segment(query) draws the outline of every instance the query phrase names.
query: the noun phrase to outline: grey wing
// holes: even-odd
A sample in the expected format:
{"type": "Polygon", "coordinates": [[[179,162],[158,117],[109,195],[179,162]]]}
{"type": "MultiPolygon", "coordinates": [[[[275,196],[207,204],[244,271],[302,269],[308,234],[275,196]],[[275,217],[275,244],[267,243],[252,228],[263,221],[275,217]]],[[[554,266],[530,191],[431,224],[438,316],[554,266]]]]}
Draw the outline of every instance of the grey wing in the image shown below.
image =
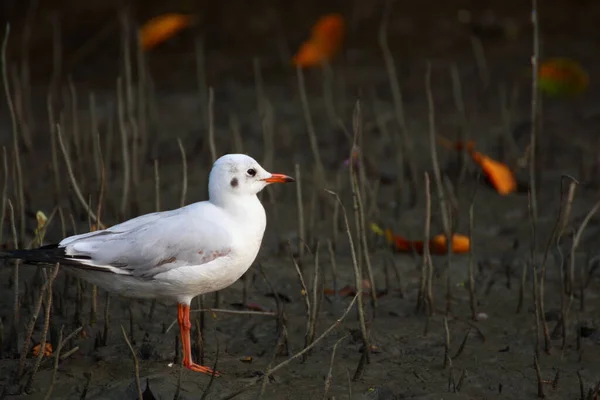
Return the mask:
{"type": "Polygon", "coordinates": [[[149,279],[160,273],[182,266],[193,265],[201,265],[230,253],[233,242],[232,233],[222,225],[222,219],[215,214],[204,215],[201,219],[187,212],[171,214],[122,232],[101,231],[105,234],[86,237],[69,242],[65,245],[66,254],[72,256],[85,256],[90,258],[84,264],[120,274],[126,274],[149,279]]]}

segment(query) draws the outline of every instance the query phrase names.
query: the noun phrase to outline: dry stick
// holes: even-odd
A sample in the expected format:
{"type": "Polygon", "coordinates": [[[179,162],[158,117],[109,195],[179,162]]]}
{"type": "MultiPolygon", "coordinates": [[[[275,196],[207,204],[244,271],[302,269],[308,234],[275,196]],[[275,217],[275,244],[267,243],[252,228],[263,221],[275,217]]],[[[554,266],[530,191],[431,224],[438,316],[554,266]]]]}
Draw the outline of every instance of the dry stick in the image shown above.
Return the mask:
{"type": "Polygon", "coordinates": [[[11,95],[7,72],[7,68],[8,68],[6,55],[8,42],[10,31],[10,24],[6,23],[5,34],[2,44],[1,53],[2,75],[6,98],[12,125],[13,149],[15,160],[16,171],[17,197],[20,215],[19,234],[21,239],[24,239],[25,229],[25,205],[24,196],[23,179],[20,156],[18,132],[16,116],[14,104],[11,95]]]}
{"type": "MultiPolygon", "coordinates": [[[[79,327],[72,332],[67,337],[63,339],[63,334],[64,324],[61,328],[58,343],[57,349],[53,355],[54,361],[54,366],[52,379],[46,395],[45,400],[49,399],[53,390],[53,388],[58,370],[59,359],[62,360],[66,358],[70,355],[74,353],[73,349],[74,350],[79,348],[77,347],[68,351],[68,352],[61,356],[61,351],[64,346],[83,330],[83,327],[79,327]]],[[[49,358],[47,358],[41,363],[43,364],[49,358]]]]}
{"type": "Polygon", "coordinates": [[[155,212],[160,212],[160,179],[159,166],[159,162],[156,158],[153,161],[154,168],[155,194],[155,212]]]}
{"type": "MultiPolygon", "coordinates": [[[[502,84],[499,88],[500,105],[502,120],[502,132],[505,145],[506,143],[510,148],[510,156],[506,159],[513,160],[518,157],[519,149],[515,139],[512,134],[512,120],[513,104],[516,103],[516,97],[518,93],[516,86],[513,90],[513,96],[509,104],[506,86],[502,84]]],[[[511,166],[513,163],[511,160],[511,166]]]]}
{"type": "Polygon", "coordinates": [[[137,110],[137,130],[139,139],[139,150],[138,154],[143,158],[147,153],[148,141],[148,120],[147,116],[148,108],[147,79],[148,77],[147,64],[144,51],[141,45],[140,34],[137,29],[136,46],[137,76],[138,83],[137,86],[137,96],[136,100],[137,110]]]}
{"type": "Polygon", "coordinates": [[[337,280],[337,263],[335,257],[334,246],[333,248],[332,240],[328,239],[327,244],[328,244],[328,248],[330,263],[332,271],[332,285],[334,293],[337,295],[337,287],[338,289],[337,280]]]}
{"type": "MultiPolygon", "coordinates": [[[[274,157],[274,137],[275,133],[274,120],[274,112],[273,107],[267,98],[262,100],[263,113],[261,118],[262,126],[264,153],[263,165],[272,165],[274,157]]],[[[270,197],[272,198],[272,192],[267,192],[271,195],[270,197]]]]}
{"type": "MultiPolygon", "coordinates": [[[[14,294],[13,317],[13,326],[16,330],[19,320],[19,312],[20,308],[19,295],[19,270],[20,260],[16,260],[13,275],[14,294]]],[[[11,200],[8,200],[8,205],[10,214],[11,228],[15,250],[19,248],[18,244],[18,240],[16,228],[14,219],[14,209],[11,200]]]]}
{"type": "Polygon", "coordinates": [[[471,317],[473,320],[477,320],[477,303],[475,291],[474,266],[473,243],[474,215],[474,211],[475,197],[477,190],[478,185],[476,185],[471,198],[469,209],[469,225],[468,229],[469,241],[469,248],[468,271],[468,285],[470,305],[471,313],[471,317]]]}
{"type": "Polygon", "coordinates": [[[108,332],[110,324],[109,321],[110,297],[110,293],[106,291],[105,298],[104,319],[103,340],[103,345],[105,346],[107,345],[108,337],[108,332]]]}
{"type": "MultiPolygon", "coordinates": [[[[428,308],[428,321],[433,315],[434,310],[433,289],[433,265],[429,246],[424,246],[423,263],[427,263],[427,276],[426,280],[427,284],[427,292],[426,296],[428,308]]],[[[424,234],[425,235],[424,240],[428,241],[431,234],[430,232],[431,228],[431,195],[429,174],[425,171],[425,191],[426,211],[424,234]]]]}
{"type": "Polygon", "coordinates": [[[317,317],[319,309],[319,300],[322,293],[319,289],[319,274],[320,270],[319,259],[319,249],[321,243],[317,242],[315,251],[314,260],[314,272],[312,294],[312,299],[311,303],[312,309],[310,315],[311,319],[310,324],[308,335],[308,344],[312,343],[314,339],[316,331],[317,323],[317,317]]]}
{"type": "Polygon", "coordinates": [[[3,161],[4,181],[2,192],[1,206],[0,215],[0,243],[5,243],[3,242],[4,222],[6,217],[7,197],[8,182],[9,178],[8,160],[7,155],[6,148],[4,145],[2,148],[3,161]]]}
{"type": "MultiPolygon", "coordinates": [[[[467,143],[467,140],[470,138],[468,121],[463,100],[462,87],[459,71],[455,63],[452,63],[450,72],[453,90],[453,95],[456,106],[457,112],[460,118],[461,127],[458,139],[461,143],[467,143]]],[[[460,161],[460,172],[455,183],[457,187],[460,187],[466,176],[468,161],[468,157],[467,146],[461,146],[463,147],[459,153],[460,161]]]]}
{"type": "Polygon", "coordinates": [[[185,151],[182,142],[179,137],[177,140],[182,160],[182,189],[180,205],[182,208],[185,204],[188,187],[188,180],[187,163],[185,151]]]}
{"type": "Polygon", "coordinates": [[[131,39],[131,28],[130,19],[126,12],[121,15],[122,35],[123,50],[122,48],[125,85],[125,110],[126,120],[131,141],[131,156],[130,160],[131,170],[131,180],[135,205],[139,208],[139,195],[138,191],[140,178],[139,168],[140,164],[139,159],[139,133],[137,124],[135,120],[135,104],[136,100],[134,94],[134,84],[132,74],[130,37],[131,39]]]}
{"type": "MultiPolygon", "coordinates": [[[[569,176],[563,176],[561,179],[561,204],[563,204],[563,193],[562,186],[563,178],[567,177],[571,179],[563,214],[560,221],[556,241],[556,249],[560,257],[559,267],[560,275],[560,287],[561,293],[560,300],[561,318],[560,323],[562,331],[563,342],[561,348],[561,359],[564,354],[564,350],[566,345],[565,339],[566,331],[566,326],[564,317],[566,313],[566,298],[565,298],[568,279],[564,267],[564,258],[561,247],[561,240],[567,225],[570,215],[572,203],[574,196],[576,187],[580,182],[569,176]]],[[[580,295],[581,306],[579,311],[583,311],[584,297],[584,288],[582,284],[580,295]]],[[[583,267],[580,271],[584,271],[583,267]]]]}
{"type": "Polygon", "coordinates": [[[209,145],[211,157],[213,163],[216,161],[217,157],[216,147],[215,143],[214,120],[214,92],[213,87],[209,87],[208,92],[208,135],[209,145]]]}
{"type": "Polygon", "coordinates": [[[544,382],[541,376],[540,368],[537,354],[535,355],[534,356],[534,365],[533,365],[535,370],[537,381],[537,397],[540,398],[545,398],[543,387],[544,382]]]}
{"type": "Polygon", "coordinates": [[[297,66],[296,70],[299,89],[303,112],[307,128],[307,132],[317,171],[317,176],[316,181],[317,186],[325,186],[325,171],[322,162],[319,150],[318,143],[314,126],[310,110],[305,86],[303,73],[301,67],[297,66]]]}
{"type": "Polygon", "coordinates": [[[527,206],[529,213],[529,219],[531,227],[531,244],[529,256],[529,264],[531,267],[532,283],[534,315],[535,319],[535,357],[539,357],[540,351],[540,319],[545,317],[540,314],[539,296],[538,275],[538,271],[535,259],[535,244],[537,240],[536,229],[536,225],[534,221],[532,200],[531,193],[531,187],[528,192],[528,199],[527,206]]]}
{"type": "MultiPolygon", "coordinates": [[[[370,291],[373,310],[377,309],[377,294],[367,241],[365,215],[364,217],[363,194],[364,192],[358,183],[358,177],[354,170],[353,162],[349,162],[349,166],[352,188],[353,197],[355,202],[355,215],[357,224],[359,244],[362,249],[361,253],[364,258],[370,285],[370,291]]],[[[353,127],[354,131],[353,150],[362,137],[362,120],[361,109],[359,100],[357,100],[355,106],[353,117],[353,127]]],[[[356,289],[362,291],[362,270],[361,272],[361,286],[356,289]]],[[[359,260],[359,267],[362,267],[362,260],[359,260]]],[[[363,171],[364,178],[364,168],[360,168],[359,172],[363,171]]],[[[350,160],[352,160],[352,154],[350,154],[350,160]]],[[[362,161],[359,165],[365,165],[362,161]]],[[[366,180],[362,179],[363,183],[366,180]]],[[[362,156],[362,152],[359,154],[362,156]]]]}
{"type": "Polygon", "coordinates": [[[53,296],[52,295],[53,291],[52,289],[53,283],[59,271],[60,264],[56,263],[51,275],[48,277],[44,268],[43,272],[48,283],[46,290],[47,295],[45,311],[44,327],[43,328],[40,344],[40,350],[38,354],[31,374],[25,386],[25,391],[29,392],[33,383],[36,374],[41,364],[44,353],[50,321],[50,316],[52,305],[53,296]]]}
{"type": "MultiPolygon", "coordinates": [[[[99,137],[98,119],[96,109],[96,102],[95,97],[93,92],[89,94],[90,125],[90,129],[92,137],[92,151],[95,171],[96,179],[100,181],[101,172],[101,168],[100,163],[102,159],[100,153],[100,145],[98,137],[99,137]]],[[[51,123],[51,127],[55,124],[51,123]]]]}
{"type": "MultiPolygon", "coordinates": [[[[575,252],[581,240],[584,231],[593,216],[600,208],[600,201],[598,201],[586,215],[579,228],[576,232],[573,238],[570,256],[569,274],[568,275],[569,287],[573,288],[573,283],[575,272],[575,252]]],[[[568,323],[568,319],[574,296],[574,290],[571,290],[569,294],[569,301],[563,314],[563,323],[565,327],[563,337],[562,349],[564,350],[566,346],[566,341],[567,331],[566,327],[568,323]]]]}
{"type": "MultiPolygon", "coordinates": [[[[390,82],[394,106],[394,116],[399,126],[401,135],[404,142],[404,149],[403,156],[407,159],[410,174],[413,181],[413,186],[416,188],[418,184],[418,174],[413,156],[413,145],[409,133],[404,113],[404,108],[401,90],[398,80],[395,62],[389,47],[387,36],[390,15],[392,10],[393,0],[387,0],[383,17],[379,30],[378,38],[379,44],[382,50],[385,64],[390,82]]],[[[404,187],[404,174],[398,176],[400,187],[404,187]]],[[[412,197],[412,203],[416,202],[416,189],[412,197]]]]}
{"type": "Polygon", "coordinates": [[[122,334],[130,350],[134,362],[135,380],[138,393],[138,399],[142,399],[143,398],[143,394],[140,381],[139,369],[139,365],[137,357],[134,349],[132,346],[122,325],[121,326],[122,334]]]}
{"type": "MultiPolygon", "coordinates": [[[[280,369],[288,365],[292,361],[296,359],[312,349],[326,337],[328,336],[330,332],[339,327],[352,308],[354,304],[360,296],[358,292],[353,298],[349,305],[341,316],[314,341],[310,345],[269,370],[264,373],[266,375],[255,378],[243,387],[235,392],[227,394],[220,399],[223,400],[229,400],[244,392],[255,385],[263,379],[266,379],[280,369]]],[[[329,192],[336,196],[338,195],[333,192],[329,192]]]]}
{"type": "Polygon", "coordinates": [[[454,383],[453,365],[452,360],[449,353],[450,351],[450,334],[448,324],[447,316],[444,316],[443,322],[444,322],[445,341],[444,350],[444,357],[443,368],[449,368],[449,379],[448,390],[451,386],[455,386],[454,383]]]}
{"type": "MultiPolygon", "coordinates": [[[[336,200],[333,204],[333,212],[332,217],[333,227],[332,238],[334,249],[336,245],[337,247],[338,237],[341,230],[340,227],[340,205],[336,200]]],[[[343,171],[339,170],[335,178],[335,189],[341,192],[342,188],[342,172],[343,171]]]]}
{"type": "MultiPolygon", "coordinates": [[[[427,304],[426,293],[427,280],[428,272],[427,274],[428,257],[425,251],[427,249],[428,251],[428,246],[425,246],[424,248],[419,285],[419,290],[416,303],[415,311],[418,312],[422,310],[427,304]]],[[[429,176],[427,172],[425,172],[425,179],[424,177],[426,192],[425,200],[426,202],[425,210],[424,239],[424,243],[428,242],[430,235],[431,206],[431,200],[430,195],[427,195],[429,191],[429,176]]]]}
{"type": "MultiPolygon", "coordinates": [[[[34,331],[36,322],[39,315],[46,292],[51,281],[47,279],[42,286],[39,293],[35,306],[34,306],[32,315],[27,329],[22,352],[20,356],[19,364],[16,376],[19,380],[23,373],[25,368],[26,358],[28,354],[32,336],[34,331]]],[[[40,347],[41,351],[43,351],[44,347],[40,347]]]]}
{"type": "Polygon", "coordinates": [[[47,104],[50,129],[51,140],[52,162],[52,168],[54,177],[55,189],[55,200],[58,202],[60,198],[61,190],[61,176],[59,167],[56,134],[56,124],[54,116],[54,112],[52,107],[52,103],[51,94],[48,94],[47,104]]]}
{"type": "MultiPolygon", "coordinates": [[[[35,0],[30,2],[27,12],[23,30],[21,47],[22,51],[22,56],[20,68],[20,78],[23,90],[22,97],[23,95],[22,106],[26,114],[30,116],[33,114],[31,108],[31,94],[30,79],[29,56],[30,50],[31,28],[36,9],[38,5],[39,1],[35,0]]],[[[30,130],[25,123],[22,129],[22,133],[23,141],[28,151],[31,151],[32,147],[32,143],[30,130]]]]}
{"type": "Polygon", "coordinates": [[[538,218],[536,177],[537,171],[537,154],[538,150],[537,137],[537,133],[540,116],[538,103],[539,99],[538,66],[538,62],[540,54],[539,33],[538,10],[538,0],[532,0],[531,19],[533,30],[533,53],[531,58],[532,72],[532,87],[531,110],[531,122],[529,164],[529,175],[531,195],[532,211],[534,224],[537,224],[538,218]]]}
{"type": "Polygon", "coordinates": [[[334,79],[333,70],[329,62],[325,61],[321,64],[323,75],[323,84],[322,88],[325,107],[327,114],[332,125],[335,125],[338,119],[337,114],[335,109],[333,91],[333,83],[334,79]]]}
{"type": "Polygon", "coordinates": [[[77,93],[71,77],[68,77],[68,95],[70,106],[70,129],[72,137],[72,141],[74,146],[75,159],[74,161],[77,167],[77,171],[81,180],[84,174],[83,161],[81,155],[83,152],[85,147],[82,142],[77,115],[78,106],[77,93]]]}
{"type": "Polygon", "coordinates": [[[58,140],[59,146],[63,155],[68,174],[72,185],[75,192],[76,196],[85,210],[91,218],[101,229],[105,229],[105,227],[98,218],[96,214],[92,211],[84,197],[77,183],[65,145],[62,136],[60,124],[56,124],[56,133],[58,140]]]}
{"type": "MultiPolygon", "coordinates": [[[[358,306],[357,311],[363,344],[364,350],[361,360],[364,359],[368,364],[370,361],[370,347],[368,337],[368,332],[366,326],[362,297],[363,293],[362,288],[362,281],[357,254],[351,232],[346,210],[338,194],[332,191],[326,189],[325,191],[335,197],[341,208],[344,220],[346,232],[349,242],[354,270],[357,294],[358,302],[358,306]]],[[[361,371],[361,364],[360,363],[356,371],[353,379],[355,380],[359,379],[361,371]]]]}
{"type": "Polygon", "coordinates": [[[127,128],[124,102],[123,95],[123,84],[122,79],[120,76],[117,80],[117,106],[119,130],[121,138],[122,157],[123,169],[123,186],[120,207],[121,218],[126,218],[127,205],[129,201],[129,192],[131,180],[131,165],[129,153],[128,138],[129,140],[129,133],[127,128]]]}
{"type": "MultiPolygon", "coordinates": [[[[542,260],[539,282],[539,304],[544,336],[544,351],[548,354],[550,354],[551,342],[550,334],[547,321],[545,317],[545,292],[544,288],[546,276],[547,259],[550,252],[550,248],[557,236],[559,228],[563,221],[564,206],[563,201],[563,180],[561,176],[560,193],[560,199],[558,215],[547,243],[542,260]]],[[[561,283],[564,282],[564,277],[561,275],[561,283]]],[[[564,294],[562,296],[564,299],[564,294]]]]}
{"type": "MultiPolygon", "coordinates": [[[[44,398],[44,400],[50,399],[54,386],[56,380],[56,376],[57,372],[59,359],[60,355],[60,351],[62,350],[61,345],[63,337],[64,325],[62,325],[60,330],[58,342],[59,343],[58,347],[54,353],[54,359],[55,359],[53,372],[50,385],[44,398]]],[[[40,351],[44,351],[41,348],[40,351]]]]}
{"type": "Polygon", "coordinates": [[[457,351],[454,356],[451,357],[453,360],[458,358],[463,352],[466,346],[468,338],[472,328],[470,325],[465,335],[462,342],[461,343],[458,350],[457,351]]]}
{"type": "Polygon", "coordinates": [[[446,313],[450,313],[451,295],[450,271],[451,265],[452,243],[452,228],[450,219],[448,213],[446,194],[442,185],[442,181],[437,152],[436,141],[435,112],[431,83],[431,63],[428,61],[427,66],[425,80],[425,85],[428,105],[430,149],[433,169],[440,206],[441,215],[448,249],[447,258],[447,266],[445,270],[446,292],[446,313]]]}
{"type": "Polygon", "coordinates": [[[298,256],[301,263],[305,253],[306,236],[304,216],[304,208],[302,192],[302,180],[300,167],[297,162],[294,167],[295,168],[296,190],[297,213],[298,229],[298,256]]]}
{"type": "MultiPolygon", "coordinates": [[[[308,290],[300,268],[292,254],[292,261],[299,278],[300,283],[302,288],[301,293],[304,299],[306,310],[306,324],[305,343],[304,348],[308,347],[311,343],[309,341],[310,334],[311,328],[311,323],[312,319],[311,317],[312,309],[308,290]]],[[[305,362],[308,356],[308,352],[303,356],[302,361],[305,362]]]]}
{"type": "Polygon", "coordinates": [[[327,400],[328,398],[328,393],[331,386],[331,384],[333,376],[332,372],[337,348],[340,343],[350,335],[345,335],[336,341],[333,348],[330,361],[330,365],[326,379],[325,384],[324,392],[323,396],[323,400],[327,400]]]}

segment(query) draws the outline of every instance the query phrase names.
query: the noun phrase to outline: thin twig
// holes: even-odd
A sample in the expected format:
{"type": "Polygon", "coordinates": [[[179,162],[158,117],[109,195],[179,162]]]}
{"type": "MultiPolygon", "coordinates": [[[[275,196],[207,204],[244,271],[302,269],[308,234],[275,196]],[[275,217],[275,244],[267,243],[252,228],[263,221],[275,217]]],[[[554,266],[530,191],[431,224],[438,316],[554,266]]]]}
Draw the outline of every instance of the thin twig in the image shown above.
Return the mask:
{"type": "Polygon", "coordinates": [[[187,194],[188,186],[188,180],[187,163],[185,151],[182,142],[180,138],[178,138],[177,141],[179,149],[181,154],[182,164],[182,188],[180,205],[182,208],[185,204],[187,194]]]}
{"type": "MultiPolygon", "coordinates": [[[[326,337],[335,329],[340,326],[342,322],[350,311],[359,296],[358,292],[353,298],[349,305],[341,316],[310,345],[269,370],[265,374],[267,378],[280,369],[288,365],[292,361],[300,357],[304,354],[312,349],[326,337]]],[[[244,392],[255,385],[260,381],[266,377],[260,376],[255,378],[243,387],[235,392],[227,394],[221,397],[222,400],[226,400],[231,399],[244,392]]]]}
{"type": "Polygon", "coordinates": [[[25,386],[25,391],[29,392],[41,363],[45,352],[45,347],[47,339],[47,335],[50,323],[50,316],[52,304],[52,285],[58,273],[60,265],[58,262],[54,268],[51,275],[46,277],[46,281],[48,282],[46,290],[47,295],[45,311],[44,327],[43,328],[40,344],[40,350],[38,354],[31,374],[25,386]]]}
{"type": "Polygon", "coordinates": [[[331,384],[333,376],[332,372],[334,364],[335,356],[338,345],[345,339],[350,336],[349,335],[345,335],[336,341],[333,348],[330,361],[330,365],[326,379],[325,384],[323,399],[323,400],[327,400],[328,398],[328,393],[331,386],[331,384]]]}
{"type": "Polygon", "coordinates": [[[301,102],[305,120],[307,127],[307,132],[316,167],[317,177],[317,185],[320,186],[324,185],[325,181],[325,173],[318,145],[316,132],[314,126],[309,106],[304,79],[303,72],[300,66],[297,66],[296,70],[301,102]]]}
{"type": "Polygon", "coordinates": [[[338,194],[332,191],[326,189],[325,191],[335,197],[342,210],[345,224],[346,232],[349,241],[355,277],[358,302],[357,310],[364,350],[364,354],[367,362],[371,361],[369,356],[370,348],[368,337],[368,333],[365,320],[364,309],[362,301],[362,296],[363,292],[362,287],[362,282],[356,250],[352,236],[346,210],[338,194]]]}
{"type": "Polygon", "coordinates": [[[138,399],[143,399],[143,394],[140,381],[139,366],[138,360],[134,349],[129,340],[125,331],[124,327],[121,325],[122,334],[131,352],[134,364],[135,378],[136,385],[138,393],[138,399]]]}
{"type": "Polygon", "coordinates": [[[77,183],[67,151],[62,137],[61,128],[58,123],[56,126],[56,133],[58,140],[59,146],[63,155],[68,174],[72,185],[76,195],[82,206],[91,218],[101,229],[105,229],[105,226],[99,221],[97,216],[89,206],[82,193],[78,184],[77,183]]]}

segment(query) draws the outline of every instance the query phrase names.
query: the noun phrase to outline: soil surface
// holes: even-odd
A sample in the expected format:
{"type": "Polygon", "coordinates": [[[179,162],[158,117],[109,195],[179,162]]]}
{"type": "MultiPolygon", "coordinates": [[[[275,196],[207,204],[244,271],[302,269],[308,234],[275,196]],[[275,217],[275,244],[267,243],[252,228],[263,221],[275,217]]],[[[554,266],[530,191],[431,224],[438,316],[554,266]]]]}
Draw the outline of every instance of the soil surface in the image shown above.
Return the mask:
{"type": "MultiPolygon", "coordinates": [[[[388,39],[400,85],[409,143],[402,136],[393,99],[393,85],[376,37],[385,5],[381,1],[263,2],[161,2],[131,3],[130,13],[138,22],[166,11],[192,11],[201,16],[198,25],[144,55],[149,79],[140,81],[136,52],[132,52],[132,86],[128,82],[115,3],[53,2],[52,8],[42,1],[34,11],[29,39],[26,34],[27,8],[13,1],[5,4],[4,15],[11,20],[7,74],[15,106],[25,207],[19,201],[11,116],[8,106],[0,108],[0,141],[6,150],[7,179],[2,179],[8,201],[0,241],[7,249],[16,246],[11,225],[13,209],[19,248],[34,242],[35,211],[56,212],[45,234],[45,245],[90,228],[88,216],[72,186],[52,126],[59,121],[82,194],[96,210],[101,182],[94,143],[98,138],[106,171],[102,219],[107,226],[143,213],[181,206],[184,169],[178,139],[185,153],[187,181],[186,203],[204,200],[211,157],[208,142],[208,87],[214,89],[213,122],[217,154],[243,150],[270,170],[294,175],[298,163],[308,249],[299,262],[311,297],[316,263],[320,282],[319,290],[355,285],[351,250],[342,217],[334,213],[334,202],[317,178],[297,74],[288,62],[318,16],[329,11],[341,12],[348,21],[348,36],[343,53],[332,64],[329,76],[319,69],[304,71],[304,85],[326,178],[325,187],[340,193],[353,233],[356,225],[345,160],[350,152],[353,112],[359,99],[364,153],[376,171],[369,170],[367,186],[379,188],[364,195],[366,218],[413,240],[423,238],[426,202],[423,174],[431,176],[432,235],[444,230],[430,147],[430,118],[433,114],[436,133],[453,140],[463,134],[475,140],[480,151],[510,164],[525,153],[531,129],[531,72],[532,35],[529,4],[521,1],[396,1],[391,12],[388,39]],[[147,146],[130,163],[135,178],[122,208],[124,167],[121,128],[138,127],[147,146]],[[398,156],[416,168],[416,192],[399,168],[398,156]],[[60,24],[61,50],[54,63],[53,25],[60,24]],[[425,81],[430,66],[434,111],[428,105],[425,81]],[[332,242],[336,273],[327,247],[332,242]],[[127,92],[135,99],[128,109],[127,92]],[[21,71],[25,59],[29,76],[21,71]],[[160,175],[157,191],[155,165],[160,175]]],[[[595,273],[600,216],[592,215],[573,253],[572,240],[599,197],[598,123],[600,119],[600,99],[594,71],[600,70],[597,1],[540,1],[542,55],[577,59],[591,75],[587,92],[573,99],[543,99],[539,134],[537,220],[532,235],[527,190],[503,197],[477,178],[477,168],[470,161],[461,179],[455,152],[436,146],[457,232],[469,235],[469,208],[473,204],[472,254],[433,255],[433,316],[416,310],[423,257],[392,252],[368,230],[369,252],[377,290],[385,290],[374,309],[369,296],[363,297],[372,353],[359,378],[353,379],[363,351],[356,308],[303,359],[299,357],[235,398],[255,399],[263,387],[263,399],[532,399],[538,397],[537,361],[543,393],[549,399],[593,398],[600,376],[600,280],[595,273]],[[569,216],[559,241],[553,232],[569,182],[565,174],[579,180],[569,216]],[[537,329],[530,258],[539,271],[545,266],[544,311],[537,329]],[[474,269],[477,319],[472,318],[467,281],[470,262],[474,269]],[[573,290],[564,296],[563,269],[573,276],[573,290]],[[546,321],[551,339],[546,353],[541,321],[546,321]],[[445,365],[445,343],[448,338],[451,365],[445,365]],[[522,308],[518,308],[523,271],[525,275],[522,308]]],[[[118,298],[98,289],[96,318],[92,318],[92,287],[61,272],[55,280],[47,339],[56,351],[61,330],[64,338],[81,326],[83,330],[64,345],[56,371],[54,357],[44,357],[30,385],[26,384],[37,359],[28,353],[23,378],[16,379],[19,361],[44,278],[36,266],[20,265],[17,286],[11,262],[0,270],[0,399],[137,399],[134,362],[120,327],[124,329],[137,355],[144,399],[220,399],[234,393],[304,348],[307,314],[302,289],[290,253],[299,253],[297,187],[288,185],[270,189],[261,195],[269,222],[259,257],[243,279],[219,293],[218,308],[236,310],[250,304],[254,310],[284,311],[287,346],[280,341],[282,328],[274,316],[220,313],[194,313],[193,342],[195,356],[224,374],[217,378],[180,369],[175,305],[118,298]],[[19,294],[18,322],[14,312],[15,288],[19,294]],[[203,325],[202,347],[197,340],[199,325],[203,325]]],[[[353,297],[321,295],[316,320],[316,338],[342,316],[353,297]]],[[[46,300],[35,322],[30,348],[43,339],[46,300]]],[[[204,295],[203,307],[215,306],[215,295],[204,295]]],[[[517,172],[525,187],[529,181],[526,168],[517,172]]]]}

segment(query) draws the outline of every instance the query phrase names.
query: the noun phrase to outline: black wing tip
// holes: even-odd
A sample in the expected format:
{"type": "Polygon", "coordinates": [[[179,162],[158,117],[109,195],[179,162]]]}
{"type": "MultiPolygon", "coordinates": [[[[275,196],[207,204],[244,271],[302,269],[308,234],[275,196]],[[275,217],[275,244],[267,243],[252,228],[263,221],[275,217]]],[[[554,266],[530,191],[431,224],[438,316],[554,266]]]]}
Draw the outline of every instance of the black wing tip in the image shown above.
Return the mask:
{"type": "Polygon", "coordinates": [[[9,259],[22,259],[25,263],[42,264],[54,264],[58,263],[68,265],[79,265],[81,264],[80,260],[90,260],[92,257],[80,255],[76,256],[67,255],[64,247],[60,247],[59,244],[50,244],[33,249],[27,250],[8,250],[0,253],[0,258],[9,259]]]}

